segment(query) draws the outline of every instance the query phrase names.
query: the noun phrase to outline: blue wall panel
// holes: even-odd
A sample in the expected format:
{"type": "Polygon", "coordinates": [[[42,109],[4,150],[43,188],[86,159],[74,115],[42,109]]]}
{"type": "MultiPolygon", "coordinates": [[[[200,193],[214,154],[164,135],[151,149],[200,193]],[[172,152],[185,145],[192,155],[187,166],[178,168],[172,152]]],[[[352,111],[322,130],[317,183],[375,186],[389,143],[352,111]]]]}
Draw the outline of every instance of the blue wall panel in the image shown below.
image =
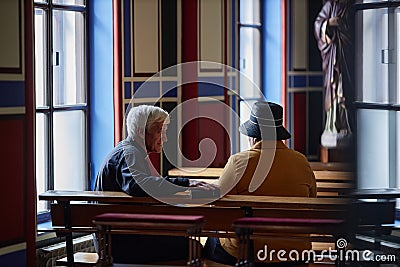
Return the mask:
{"type": "Polygon", "coordinates": [[[177,97],[178,94],[177,89],[177,82],[173,81],[163,81],[162,84],[162,93],[163,97],[177,97]]]}
{"type": "Polygon", "coordinates": [[[131,66],[131,31],[130,12],[131,7],[130,5],[131,1],[127,0],[124,1],[123,10],[124,32],[123,36],[124,52],[124,73],[125,77],[130,77],[132,73],[131,66]]]}
{"type": "Polygon", "coordinates": [[[281,103],[282,73],[281,74],[282,64],[282,38],[281,27],[282,29],[281,20],[281,0],[264,0],[263,3],[264,8],[263,13],[263,42],[264,40],[263,49],[263,75],[262,87],[263,93],[268,101],[279,103],[281,103]]]}
{"type": "Polygon", "coordinates": [[[0,102],[0,107],[20,107],[25,106],[25,85],[24,81],[0,81],[0,95],[1,93],[0,102]]]}
{"type": "Polygon", "coordinates": [[[113,40],[112,17],[112,0],[92,0],[90,11],[90,38],[91,42],[90,57],[90,94],[91,138],[92,181],[101,165],[108,152],[114,147],[114,122],[113,99],[113,40]]]}
{"type": "Polygon", "coordinates": [[[0,256],[0,266],[9,267],[16,267],[27,266],[26,259],[26,250],[20,250],[22,251],[18,251],[0,256]]]}

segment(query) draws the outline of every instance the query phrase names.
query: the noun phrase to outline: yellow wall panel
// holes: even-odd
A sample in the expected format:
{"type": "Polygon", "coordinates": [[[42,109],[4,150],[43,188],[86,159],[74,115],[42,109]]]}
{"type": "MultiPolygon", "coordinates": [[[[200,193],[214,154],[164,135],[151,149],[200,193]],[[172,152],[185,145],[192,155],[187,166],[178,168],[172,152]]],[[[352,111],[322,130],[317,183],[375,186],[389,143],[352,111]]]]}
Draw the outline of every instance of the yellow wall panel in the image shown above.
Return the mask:
{"type": "Polygon", "coordinates": [[[199,41],[200,47],[199,56],[200,60],[205,61],[211,61],[223,63],[223,23],[222,25],[223,17],[223,5],[221,0],[203,0],[199,2],[199,41]]]}
{"type": "Polygon", "coordinates": [[[307,50],[308,36],[308,32],[307,28],[308,26],[307,21],[308,15],[307,8],[308,10],[307,4],[307,0],[297,0],[293,2],[293,33],[292,31],[293,37],[293,45],[292,43],[293,50],[293,68],[296,69],[307,70],[307,60],[308,54],[307,50]]]}
{"type": "Polygon", "coordinates": [[[15,71],[10,72],[21,72],[20,66],[21,62],[20,56],[21,48],[21,41],[20,39],[22,34],[20,30],[20,1],[16,0],[0,0],[0,25],[4,25],[0,29],[1,42],[0,43],[0,69],[15,69],[15,71]]]}
{"type": "Polygon", "coordinates": [[[134,47],[134,69],[135,73],[155,73],[159,71],[159,5],[158,0],[135,0],[133,9],[134,47]]]}

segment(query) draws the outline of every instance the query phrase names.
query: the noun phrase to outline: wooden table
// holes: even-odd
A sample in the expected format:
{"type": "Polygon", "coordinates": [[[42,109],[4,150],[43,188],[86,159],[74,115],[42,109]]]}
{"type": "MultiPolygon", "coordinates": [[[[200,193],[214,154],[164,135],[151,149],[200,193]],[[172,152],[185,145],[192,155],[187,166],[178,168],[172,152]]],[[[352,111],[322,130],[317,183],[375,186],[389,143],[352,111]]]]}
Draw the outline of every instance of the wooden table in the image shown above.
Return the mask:
{"type": "MultiPolygon", "coordinates": [[[[187,167],[180,168],[174,168],[168,171],[168,175],[172,177],[179,177],[200,178],[219,178],[223,172],[223,168],[209,168],[187,167]]],[[[353,178],[353,173],[348,171],[341,171],[319,170],[314,170],[314,174],[317,181],[330,181],[334,180],[341,181],[351,181],[353,178]]]]}
{"type": "Polygon", "coordinates": [[[188,167],[182,167],[180,168],[175,168],[168,171],[168,175],[170,176],[179,177],[190,177],[209,178],[218,178],[222,175],[223,168],[208,168],[188,167]]]}
{"type": "MultiPolygon", "coordinates": [[[[220,177],[224,168],[208,167],[180,167],[178,168],[174,168],[168,171],[168,176],[175,176],[196,177],[220,177]]],[[[323,174],[331,172],[335,174],[346,173],[351,173],[353,165],[346,163],[328,163],[314,162],[310,162],[310,165],[315,174],[316,173],[323,174]]]]}
{"type": "MultiPolygon", "coordinates": [[[[346,189],[353,188],[354,180],[354,173],[347,171],[335,171],[319,170],[315,170],[314,173],[317,183],[321,189],[330,189],[328,188],[337,189],[346,189]]],[[[172,177],[185,177],[203,180],[201,179],[215,180],[219,178],[222,174],[223,168],[205,168],[187,167],[182,168],[175,168],[168,171],[168,175],[172,177]]]]}
{"type": "MultiPolygon", "coordinates": [[[[347,171],[314,170],[314,174],[316,179],[317,185],[317,197],[333,197],[345,194],[347,192],[355,187],[354,177],[354,173],[347,171]]],[[[204,181],[210,183],[215,183],[222,174],[223,168],[209,168],[187,167],[177,168],[171,169],[168,173],[169,176],[174,177],[186,177],[204,181]]]]}

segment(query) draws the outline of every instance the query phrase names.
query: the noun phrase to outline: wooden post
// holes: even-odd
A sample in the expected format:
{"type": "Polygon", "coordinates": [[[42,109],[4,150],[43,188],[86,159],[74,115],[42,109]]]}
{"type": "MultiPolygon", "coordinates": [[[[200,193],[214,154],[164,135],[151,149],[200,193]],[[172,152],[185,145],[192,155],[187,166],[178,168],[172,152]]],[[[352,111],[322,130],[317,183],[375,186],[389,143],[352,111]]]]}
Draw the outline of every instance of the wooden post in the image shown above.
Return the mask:
{"type": "Polygon", "coordinates": [[[321,146],[320,151],[320,161],[323,163],[328,163],[329,161],[329,152],[328,148],[327,148],[323,146],[321,146]]]}

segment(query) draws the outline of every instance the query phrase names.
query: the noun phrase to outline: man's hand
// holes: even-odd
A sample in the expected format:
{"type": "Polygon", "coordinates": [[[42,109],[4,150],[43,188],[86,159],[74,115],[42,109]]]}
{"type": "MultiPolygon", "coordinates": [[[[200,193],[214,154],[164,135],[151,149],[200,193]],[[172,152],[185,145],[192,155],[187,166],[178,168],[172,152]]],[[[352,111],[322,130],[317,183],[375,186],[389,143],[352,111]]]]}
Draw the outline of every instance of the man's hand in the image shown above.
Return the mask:
{"type": "Polygon", "coordinates": [[[190,179],[189,182],[189,187],[193,187],[200,188],[206,190],[216,190],[220,188],[216,185],[204,182],[205,181],[201,181],[190,179]]]}

